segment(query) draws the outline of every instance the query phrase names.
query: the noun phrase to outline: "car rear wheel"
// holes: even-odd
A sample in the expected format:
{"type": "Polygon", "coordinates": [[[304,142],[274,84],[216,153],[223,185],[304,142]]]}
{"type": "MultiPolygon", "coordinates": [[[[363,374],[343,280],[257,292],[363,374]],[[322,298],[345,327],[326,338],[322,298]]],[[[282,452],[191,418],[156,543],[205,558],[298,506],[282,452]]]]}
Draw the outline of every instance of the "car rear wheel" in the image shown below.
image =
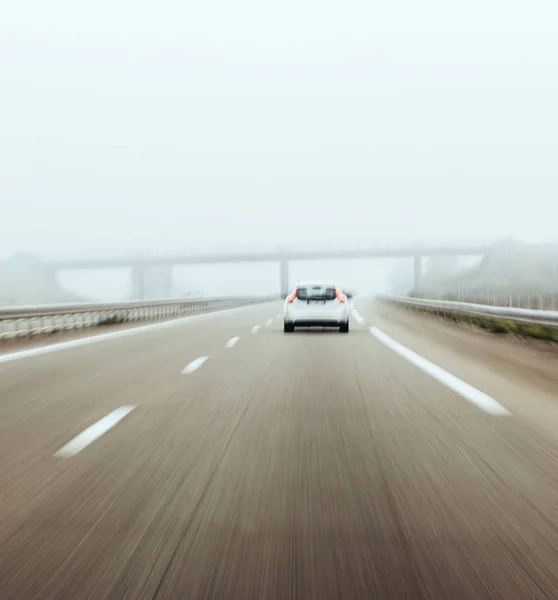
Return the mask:
{"type": "Polygon", "coordinates": [[[348,322],[344,323],[341,324],[339,329],[340,333],[348,333],[349,331],[349,322],[347,321],[348,322]]]}
{"type": "Polygon", "coordinates": [[[289,323],[285,321],[284,324],[284,332],[287,333],[293,333],[295,328],[293,323],[289,323]]]}

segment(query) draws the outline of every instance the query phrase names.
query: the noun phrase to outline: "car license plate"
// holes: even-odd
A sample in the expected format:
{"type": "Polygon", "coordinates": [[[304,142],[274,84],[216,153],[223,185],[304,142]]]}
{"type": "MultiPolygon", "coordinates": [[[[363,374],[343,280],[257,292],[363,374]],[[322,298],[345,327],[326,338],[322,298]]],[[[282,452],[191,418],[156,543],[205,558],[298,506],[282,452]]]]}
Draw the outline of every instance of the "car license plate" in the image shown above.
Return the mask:
{"type": "Polygon", "coordinates": [[[314,304],[325,305],[325,300],[309,300],[310,305],[311,304],[314,304]]]}

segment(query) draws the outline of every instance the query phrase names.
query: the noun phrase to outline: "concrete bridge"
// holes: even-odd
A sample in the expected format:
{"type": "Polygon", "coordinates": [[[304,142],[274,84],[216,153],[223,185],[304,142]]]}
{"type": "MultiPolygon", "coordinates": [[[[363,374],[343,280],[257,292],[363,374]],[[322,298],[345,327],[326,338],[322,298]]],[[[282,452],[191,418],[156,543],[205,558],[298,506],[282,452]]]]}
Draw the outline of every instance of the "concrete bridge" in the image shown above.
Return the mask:
{"type": "Polygon", "coordinates": [[[118,268],[130,268],[132,272],[132,294],[134,299],[142,299],[155,296],[168,296],[172,289],[172,267],[182,265],[206,264],[257,263],[266,262],[277,263],[279,268],[279,288],[282,294],[286,294],[291,283],[289,279],[289,263],[293,261],[381,258],[411,258],[414,262],[415,289],[420,289],[422,273],[422,261],[423,257],[442,256],[486,256],[502,251],[502,243],[495,244],[470,244],[436,245],[428,244],[394,245],[333,249],[291,250],[282,250],[255,252],[230,252],[187,254],[177,254],[162,256],[118,256],[106,258],[73,258],[49,260],[45,261],[55,272],[118,268]]]}

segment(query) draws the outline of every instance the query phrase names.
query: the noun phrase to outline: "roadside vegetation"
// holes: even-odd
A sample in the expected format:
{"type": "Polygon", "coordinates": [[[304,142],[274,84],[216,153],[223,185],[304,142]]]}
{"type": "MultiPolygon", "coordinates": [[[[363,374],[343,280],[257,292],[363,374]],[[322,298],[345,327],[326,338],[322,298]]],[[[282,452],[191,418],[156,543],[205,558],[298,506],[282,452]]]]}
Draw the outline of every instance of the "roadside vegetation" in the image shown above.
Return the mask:
{"type": "Polygon", "coordinates": [[[418,306],[416,307],[408,307],[421,312],[435,315],[457,323],[462,322],[485,330],[491,333],[499,335],[513,335],[525,338],[531,338],[553,342],[558,342],[558,327],[549,326],[541,324],[536,324],[484,316],[475,316],[461,313],[447,312],[442,309],[438,310],[418,306]]]}
{"type": "Polygon", "coordinates": [[[463,316],[462,319],[474,326],[476,326],[495,334],[505,334],[526,337],[555,342],[558,342],[558,328],[554,327],[521,322],[508,320],[494,319],[482,317],[473,317],[463,316]]]}

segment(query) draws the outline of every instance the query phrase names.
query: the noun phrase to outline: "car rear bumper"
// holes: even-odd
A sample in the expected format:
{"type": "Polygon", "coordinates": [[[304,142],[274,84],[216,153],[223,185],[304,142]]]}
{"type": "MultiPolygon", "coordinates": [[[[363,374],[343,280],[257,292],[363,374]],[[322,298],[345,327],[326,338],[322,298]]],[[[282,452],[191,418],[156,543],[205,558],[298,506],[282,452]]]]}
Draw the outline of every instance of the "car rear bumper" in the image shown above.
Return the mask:
{"type": "Polygon", "coordinates": [[[294,306],[290,306],[285,309],[284,318],[285,322],[299,326],[323,326],[327,325],[334,326],[338,326],[342,323],[347,323],[349,319],[349,312],[346,306],[341,306],[337,307],[332,310],[309,310],[305,307],[301,308],[294,306]]]}
{"type": "Polygon", "coordinates": [[[286,322],[293,325],[297,327],[339,327],[348,321],[346,319],[341,321],[328,319],[294,319],[296,320],[286,322]]]}

